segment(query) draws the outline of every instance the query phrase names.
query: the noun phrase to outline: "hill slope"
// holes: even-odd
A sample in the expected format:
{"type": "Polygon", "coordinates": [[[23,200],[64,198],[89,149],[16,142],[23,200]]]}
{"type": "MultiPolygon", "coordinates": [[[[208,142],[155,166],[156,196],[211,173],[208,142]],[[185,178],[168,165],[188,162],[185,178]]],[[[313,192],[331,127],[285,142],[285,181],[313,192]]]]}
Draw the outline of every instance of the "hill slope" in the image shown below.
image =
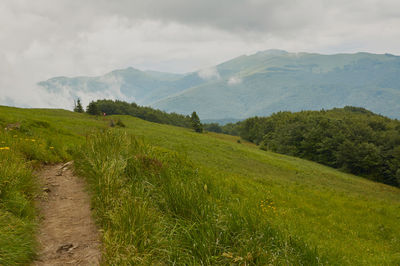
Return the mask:
{"type": "Polygon", "coordinates": [[[200,77],[195,74],[182,75],[151,71],[143,71],[129,67],[130,68],[113,71],[102,76],[94,77],[77,77],[73,78],[63,77],[57,77],[37,83],[48,91],[55,93],[65,90],[74,98],[80,97],[83,95],[92,95],[95,99],[101,96],[105,98],[114,98],[123,99],[129,101],[133,101],[141,105],[149,105],[161,99],[182,91],[187,88],[200,84],[205,82],[200,77]]]}
{"type": "Polygon", "coordinates": [[[347,105],[364,107],[377,113],[396,118],[400,118],[400,107],[397,103],[400,99],[400,57],[389,55],[379,55],[363,53],[351,54],[326,55],[303,53],[296,54],[283,52],[277,53],[265,52],[247,56],[242,56],[217,66],[221,79],[203,84],[183,91],[177,95],[159,101],[153,106],[169,112],[187,113],[194,109],[199,113],[200,117],[208,119],[220,119],[229,117],[242,118],[258,115],[268,115],[278,111],[284,111],[319,110],[323,108],[343,107],[347,105]]]}
{"type": "MultiPolygon", "coordinates": [[[[103,243],[107,249],[104,255],[110,261],[145,263],[158,258],[176,262],[180,257],[174,257],[183,248],[185,256],[180,258],[186,262],[211,264],[244,261],[262,262],[261,257],[266,257],[268,263],[289,263],[302,262],[309,265],[318,257],[320,261],[332,264],[351,265],[357,264],[394,265],[400,263],[400,225],[399,221],[400,197],[399,189],[376,183],[308,161],[264,151],[249,143],[236,143],[237,137],[211,133],[197,134],[187,129],[152,123],[126,116],[118,116],[127,127],[123,129],[107,129],[110,121],[61,110],[20,109],[0,107],[0,122],[2,126],[20,121],[22,130],[9,133],[38,139],[28,145],[38,145],[39,140],[54,146],[55,154],[82,154],[75,158],[79,172],[93,181],[92,188],[96,194],[94,207],[99,219],[105,219],[103,243]],[[264,244],[266,228],[278,238],[268,240],[274,247],[264,244]],[[158,176],[159,162],[169,168],[158,176]],[[89,162],[110,167],[90,168],[89,162]],[[143,231],[131,231],[138,225],[146,225],[143,231]],[[168,187],[163,178],[168,178],[176,185],[168,187]],[[317,248],[318,255],[308,249],[317,248]],[[89,133],[104,130],[100,135],[89,133]],[[235,234],[238,225],[242,234],[235,234]],[[104,180],[106,187],[97,186],[104,180]],[[201,228],[210,234],[199,233],[201,228]],[[132,134],[138,142],[131,142],[132,134]],[[184,204],[191,209],[187,214],[184,204]],[[211,249],[200,248],[205,244],[211,249]],[[113,191],[118,184],[124,185],[113,191]],[[102,174],[107,174],[105,179],[101,179],[102,174]],[[128,221],[137,225],[132,227],[128,221]],[[131,250],[132,245],[139,248],[131,250]],[[198,212],[199,216],[191,217],[198,212]]],[[[15,145],[12,134],[2,131],[0,136],[13,150],[15,145]]],[[[2,226],[0,234],[11,228],[2,226]]],[[[4,177],[0,175],[0,185],[4,185],[4,177]]],[[[1,213],[9,212],[0,205],[1,213]]],[[[0,241],[0,251],[3,247],[4,243],[0,241]]]]}
{"type": "Polygon", "coordinates": [[[215,132],[232,132],[253,143],[260,144],[262,149],[269,150],[314,161],[380,182],[400,187],[400,122],[371,112],[363,108],[347,106],[343,108],[335,108],[330,110],[291,112],[279,112],[267,117],[253,117],[234,124],[230,124],[224,127],[214,126],[209,128],[215,132]]]}
{"type": "Polygon", "coordinates": [[[131,68],[114,71],[100,77],[78,77],[74,78],[60,77],[38,83],[51,92],[67,91],[74,97],[88,95],[93,98],[116,98],[128,101],[134,101],[141,105],[148,105],[169,112],[188,114],[195,110],[202,119],[214,120],[229,119],[242,119],[253,116],[268,115],[278,111],[292,111],[329,109],[334,107],[355,106],[363,107],[380,114],[394,118],[400,118],[400,57],[388,54],[383,55],[364,53],[325,55],[309,53],[290,53],[279,50],[269,50],[248,56],[244,55],[205,70],[184,74],[172,74],[139,70],[131,68]]]}

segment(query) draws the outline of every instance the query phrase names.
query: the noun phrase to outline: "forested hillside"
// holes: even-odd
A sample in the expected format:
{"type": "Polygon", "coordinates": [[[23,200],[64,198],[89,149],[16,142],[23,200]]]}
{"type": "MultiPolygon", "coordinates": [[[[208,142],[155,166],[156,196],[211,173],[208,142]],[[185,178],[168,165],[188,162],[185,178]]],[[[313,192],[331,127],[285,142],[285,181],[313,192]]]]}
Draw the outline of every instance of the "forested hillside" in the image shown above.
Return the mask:
{"type": "MultiPolygon", "coordinates": [[[[351,107],[346,107],[324,111],[304,111],[295,113],[287,112],[280,112],[267,117],[255,117],[247,119],[234,125],[234,132],[239,133],[242,138],[260,145],[262,149],[269,150],[314,161],[352,173],[366,177],[372,180],[400,187],[400,121],[377,115],[363,108],[351,107]]],[[[233,126],[229,124],[227,128],[221,127],[221,131],[227,131],[233,126]]]]}

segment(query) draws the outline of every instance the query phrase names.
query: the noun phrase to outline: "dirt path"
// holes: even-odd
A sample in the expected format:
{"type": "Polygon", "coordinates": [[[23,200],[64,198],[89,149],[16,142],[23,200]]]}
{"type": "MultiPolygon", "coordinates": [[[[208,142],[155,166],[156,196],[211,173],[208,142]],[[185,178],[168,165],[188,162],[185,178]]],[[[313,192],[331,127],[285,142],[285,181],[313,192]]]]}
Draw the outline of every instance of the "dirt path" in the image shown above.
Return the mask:
{"type": "Polygon", "coordinates": [[[41,197],[39,205],[41,210],[41,224],[38,238],[41,250],[40,250],[38,259],[32,265],[98,265],[101,257],[100,248],[99,233],[91,216],[90,207],[90,200],[88,195],[84,188],[85,184],[83,180],[74,176],[70,169],[71,163],[47,166],[37,175],[39,175],[43,190],[43,196],[41,197]]]}

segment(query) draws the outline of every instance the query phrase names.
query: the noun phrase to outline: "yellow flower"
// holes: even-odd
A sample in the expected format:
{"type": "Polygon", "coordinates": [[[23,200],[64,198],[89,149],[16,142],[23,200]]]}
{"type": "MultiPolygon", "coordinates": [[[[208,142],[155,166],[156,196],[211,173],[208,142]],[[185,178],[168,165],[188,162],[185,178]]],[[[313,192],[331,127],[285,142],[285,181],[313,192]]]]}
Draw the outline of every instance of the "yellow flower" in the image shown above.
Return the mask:
{"type": "Polygon", "coordinates": [[[54,149],[54,147],[52,146],[48,147],[51,149],[54,149]]]}
{"type": "Polygon", "coordinates": [[[31,139],[32,143],[33,142],[37,141],[35,139],[31,139]]]}
{"type": "Polygon", "coordinates": [[[10,148],[8,147],[0,147],[0,150],[10,150],[10,148]]]}

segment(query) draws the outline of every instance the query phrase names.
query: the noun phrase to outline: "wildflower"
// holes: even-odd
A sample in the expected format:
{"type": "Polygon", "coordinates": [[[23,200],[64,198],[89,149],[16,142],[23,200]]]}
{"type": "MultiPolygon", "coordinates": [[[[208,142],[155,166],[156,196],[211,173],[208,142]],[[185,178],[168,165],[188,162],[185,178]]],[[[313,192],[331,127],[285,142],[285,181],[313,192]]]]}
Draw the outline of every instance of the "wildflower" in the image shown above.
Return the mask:
{"type": "Polygon", "coordinates": [[[260,205],[261,210],[264,212],[268,212],[268,210],[272,210],[274,213],[276,210],[276,206],[275,208],[274,203],[271,199],[267,199],[265,200],[261,200],[260,205]]]}
{"type": "Polygon", "coordinates": [[[8,147],[0,147],[0,150],[10,150],[10,148],[8,147]]]}
{"type": "Polygon", "coordinates": [[[48,147],[51,149],[54,149],[54,147],[52,146],[48,147]]]}
{"type": "Polygon", "coordinates": [[[31,139],[32,143],[33,142],[37,141],[35,139],[31,139]]]}

